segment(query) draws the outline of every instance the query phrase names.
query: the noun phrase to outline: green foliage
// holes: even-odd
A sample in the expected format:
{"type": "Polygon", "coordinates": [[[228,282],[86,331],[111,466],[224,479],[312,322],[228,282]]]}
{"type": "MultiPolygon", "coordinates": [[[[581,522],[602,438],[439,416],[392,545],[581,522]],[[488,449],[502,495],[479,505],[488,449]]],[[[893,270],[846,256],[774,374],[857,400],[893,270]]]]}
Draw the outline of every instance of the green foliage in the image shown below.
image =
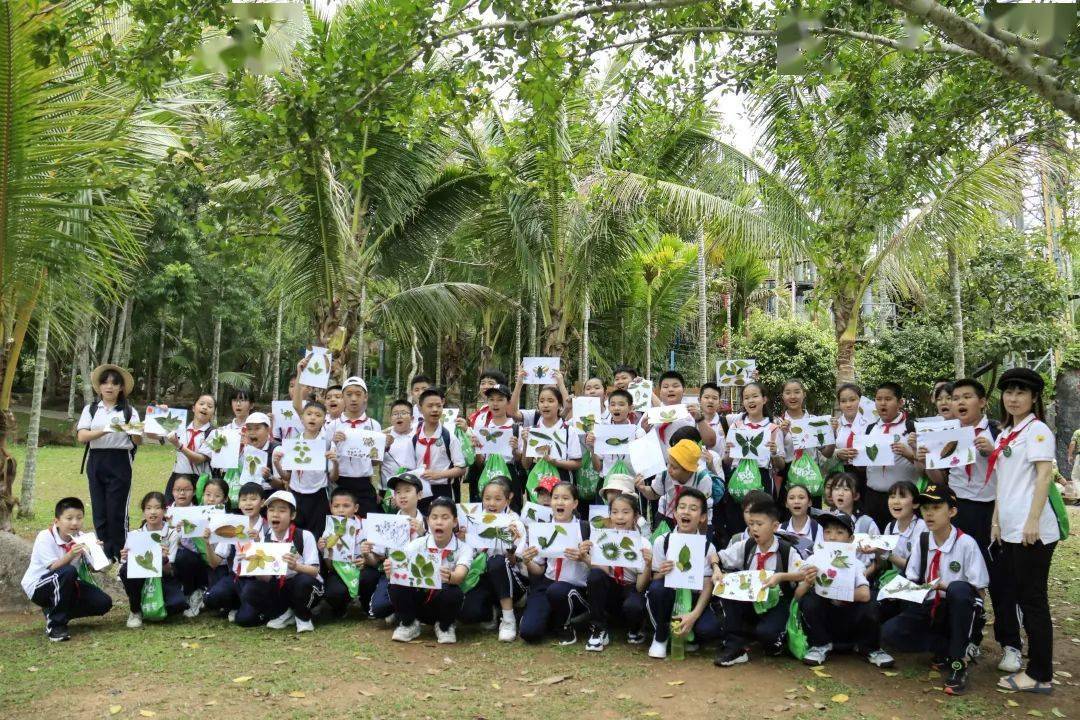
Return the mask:
{"type": "Polygon", "coordinates": [[[868,396],[872,395],[874,386],[890,380],[901,385],[910,406],[913,402],[923,415],[931,409],[930,395],[934,383],[940,379],[953,377],[952,346],[947,327],[932,322],[929,317],[919,316],[893,329],[889,329],[857,347],[858,381],[868,396]]]}
{"type": "Polygon", "coordinates": [[[800,378],[806,387],[809,410],[816,412],[827,412],[832,408],[835,382],[836,343],[831,333],[803,319],[770,317],[762,313],[753,313],[748,321],[747,334],[733,339],[735,357],[751,357],[757,360],[760,375],[759,380],[765,385],[768,395],[777,406],[783,383],[790,378],[800,378]]]}

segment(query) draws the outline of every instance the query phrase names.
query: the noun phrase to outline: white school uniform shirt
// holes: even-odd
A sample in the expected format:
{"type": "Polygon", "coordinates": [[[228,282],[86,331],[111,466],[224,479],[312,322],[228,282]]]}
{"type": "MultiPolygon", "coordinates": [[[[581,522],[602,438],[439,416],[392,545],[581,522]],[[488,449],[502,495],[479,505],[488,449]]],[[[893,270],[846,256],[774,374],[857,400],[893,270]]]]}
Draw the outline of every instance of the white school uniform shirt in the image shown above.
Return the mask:
{"type": "Polygon", "coordinates": [[[388,486],[388,480],[398,474],[399,468],[405,468],[410,471],[415,470],[417,466],[417,459],[412,446],[412,440],[414,432],[399,433],[391,426],[389,433],[391,444],[386,450],[381,467],[381,487],[385,490],[388,486]]]}
{"type": "MultiPolygon", "coordinates": [[[[105,403],[99,400],[97,409],[93,419],[90,415],[90,404],[85,405],[76,427],[77,430],[104,430],[109,428],[115,418],[118,423],[124,423],[124,411],[117,406],[106,407],[105,403]]],[[[128,434],[124,432],[107,432],[101,437],[93,440],[88,444],[91,450],[107,450],[117,449],[130,450],[135,447],[128,434]]],[[[131,422],[138,422],[140,417],[136,409],[131,406],[131,422]]]]}
{"type": "MultiPolygon", "coordinates": [[[[653,572],[658,572],[663,564],[667,559],[665,549],[665,545],[670,546],[669,536],[673,534],[674,531],[660,535],[653,543],[652,548],[652,563],[651,568],[653,572]]],[[[720,557],[711,541],[707,539],[705,544],[703,581],[712,578],[712,564],[720,557]]]]}
{"type": "MultiPolygon", "coordinates": [[[[435,440],[430,446],[430,459],[426,466],[430,469],[439,471],[448,470],[452,467],[462,467],[466,466],[460,439],[454,431],[448,431],[449,441],[449,447],[445,446],[443,439],[443,426],[439,425],[432,436],[428,436],[421,425],[409,441],[413,443],[412,438],[416,439],[415,451],[417,468],[424,464],[424,459],[427,448],[424,440],[435,440]]],[[[433,485],[446,485],[450,483],[450,479],[444,478],[428,480],[433,485]]]]}
{"type": "MultiPolygon", "coordinates": [[[[575,587],[584,587],[591,567],[582,561],[575,561],[565,557],[553,558],[543,558],[538,556],[532,561],[544,567],[544,576],[550,580],[565,582],[575,587]]],[[[529,546],[536,546],[529,537],[523,537],[518,544],[518,553],[519,557],[524,553],[524,549],[529,546]]],[[[568,523],[579,523],[579,520],[575,518],[568,523]]]]}
{"type": "MultiPolygon", "coordinates": [[[[902,481],[909,481],[915,484],[921,474],[913,463],[900,455],[895,455],[895,465],[889,466],[869,466],[865,468],[868,488],[878,492],[887,493],[895,483],[902,481]]],[[[900,438],[899,442],[908,443],[906,425],[908,418],[907,413],[902,413],[892,422],[886,423],[880,420],[872,424],[871,434],[882,434],[882,427],[889,426],[889,434],[898,434],[900,438]]],[[[864,434],[868,431],[864,428],[861,432],[864,434]]]]}
{"type": "Polygon", "coordinates": [[[899,535],[898,541],[893,553],[902,558],[909,558],[911,554],[913,545],[915,541],[922,533],[928,531],[925,522],[920,518],[915,515],[909,523],[907,528],[901,532],[897,529],[898,522],[894,520],[887,524],[883,531],[884,535],[899,535]]]}
{"type": "Polygon", "coordinates": [[[581,456],[581,448],[579,434],[571,428],[565,420],[558,419],[553,426],[547,426],[537,410],[521,410],[523,428],[545,431],[553,431],[565,440],[566,450],[561,457],[555,459],[568,460],[579,460],[581,456]]]}
{"type": "MultiPolygon", "coordinates": [[[[194,422],[190,422],[181,432],[170,433],[170,437],[175,436],[179,438],[182,447],[186,447],[209,458],[212,452],[208,444],[208,440],[213,426],[208,422],[196,427],[194,422]]],[[[210,467],[209,462],[194,464],[178,449],[172,472],[180,474],[200,475],[209,472],[210,467]]]]}
{"type": "MultiPolygon", "coordinates": [[[[327,469],[329,461],[324,461],[323,470],[292,470],[289,481],[289,490],[303,494],[312,494],[327,487],[329,483],[327,469]]],[[[315,438],[308,439],[315,457],[323,455],[329,450],[330,442],[325,427],[315,438]]]]}
{"type": "Polygon", "coordinates": [[[707,420],[708,425],[713,429],[716,434],[716,440],[712,445],[705,448],[718,456],[722,459],[726,448],[726,434],[723,429],[723,415],[718,412],[712,418],[707,420]]]}
{"type": "MultiPolygon", "coordinates": [[[[327,424],[325,431],[331,442],[336,432],[344,432],[353,429],[376,431],[382,431],[380,423],[364,414],[360,418],[352,419],[348,418],[343,415],[327,424]]],[[[364,477],[369,477],[374,473],[373,463],[367,455],[357,458],[347,458],[342,456],[339,451],[338,461],[339,477],[357,478],[364,477]]]]}
{"type": "MultiPolygon", "coordinates": [[[[989,457],[976,450],[974,463],[970,465],[949,468],[948,485],[955,493],[957,498],[976,502],[991,503],[995,501],[997,493],[996,479],[993,475],[987,480],[987,470],[989,457]]],[[[984,415],[979,422],[974,426],[976,438],[986,436],[992,444],[997,443],[989,428],[989,419],[984,415]]]]}
{"type": "MultiPolygon", "coordinates": [[[[239,576],[241,570],[239,556],[247,552],[252,542],[230,544],[225,542],[215,544],[214,550],[218,557],[227,560],[235,548],[229,568],[233,574],[239,576]]],[[[255,524],[251,526],[249,518],[247,525],[249,530],[248,535],[254,537],[265,536],[269,526],[261,516],[257,516],[255,524]]]]}
{"type": "MultiPolygon", "coordinates": [[[[744,415],[740,413],[734,420],[729,423],[729,431],[725,441],[730,443],[736,446],[734,431],[748,429],[754,431],[765,429],[765,436],[761,443],[769,442],[771,440],[776,441],[778,438],[776,433],[777,429],[776,424],[772,422],[771,418],[764,418],[759,422],[752,422],[746,419],[744,415]]],[[[759,460],[758,464],[760,468],[769,468],[771,463],[771,458],[768,458],[763,461],[759,460]]],[[[733,460],[733,463],[738,463],[733,460]]]]}
{"type": "MultiPolygon", "coordinates": [[[[631,476],[635,475],[631,464],[629,454],[619,454],[617,455],[600,455],[601,463],[600,475],[606,478],[618,461],[622,460],[624,464],[630,471],[631,476]]],[[[635,434],[635,439],[644,436],[643,431],[639,427],[635,434]]],[[[609,419],[601,422],[601,424],[610,425],[610,414],[609,419]]],[[[628,422],[618,424],[632,425],[634,423],[628,422]]]]}
{"type": "Polygon", "coordinates": [[[406,547],[406,553],[418,553],[426,550],[429,560],[437,561],[439,569],[446,568],[452,573],[457,566],[471,567],[475,552],[473,548],[466,543],[461,541],[456,536],[451,535],[450,540],[445,547],[441,548],[437,546],[434,536],[430,533],[410,541],[406,547]]]}
{"type": "MultiPolygon", "coordinates": [[[[1005,427],[999,435],[996,447],[1008,447],[1009,455],[1003,450],[997,456],[994,471],[997,481],[998,520],[1000,525],[1002,541],[1012,543],[1021,543],[1023,539],[1023,528],[1033,500],[1037,461],[1053,461],[1055,457],[1055,437],[1047,425],[1031,414],[1016,425],[1014,429],[1005,427]],[[1015,430],[1016,436],[1005,446],[1006,442],[1015,430]]],[[[1044,545],[1061,540],[1055,513],[1047,499],[1039,517],[1039,535],[1044,545]]]]}
{"type": "MultiPolygon", "coordinates": [[[[766,555],[763,569],[774,572],[780,572],[779,539],[774,536],[773,540],[767,551],[763,552],[759,546],[755,546],[750,556],[748,565],[744,565],[744,559],[746,540],[737,543],[731,542],[727,548],[719,553],[719,559],[722,568],[728,571],[740,571],[750,569],[758,569],[758,556],[766,555]]],[[[790,572],[795,566],[795,562],[801,558],[796,549],[792,546],[788,550],[787,567],[790,572]]]]}
{"type": "MultiPolygon", "coordinates": [[[[29,564],[21,580],[21,586],[28,598],[32,598],[34,593],[41,584],[54,582],[54,605],[59,603],[59,584],[51,578],[45,579],[49,574],[55,571],[48,569],[51,564],[65,555],[72,546],[70,540],[66,543],[62,540],[55,525],[38,532],[33,545],[29,564]]],[[[71,565],[77,568],[84,561],[84,555],[81,553],[71,561],[71,565]]]]}
{"type": "MultiPolygon", "coordinates": [[[[953,526],[945,542],[939,547],[933,533],[928,534],[927,566],[931,567],[938,549],[941,554],[935,579],[940,579],[945,586],[954,581],[961,580],[969,583],[976,589],[986,588],[989,583],[988,571],[981,551],[976,541],[969,535],[963,534],[953,526]]],[[[911,554],[905,572],[906,577],[914,582],[922,582],[923,574],[922,561],[919,550],[919,535],[913,541],[911,554]]],[[[938,591],[941,596],[944,591],[938,591]]],[[[928,583],[931,578],[925,579],[928,583]]]]}
{"type": "MultiPolygon", "coordinates": [[[[319,551],[316,540],[311,532],[294,526],[294,536],[302,532],[303,551],[298,562],[305,565],[320,567],[320,560],[319,551]]],[[[288,542],[288,530],[279,537],[271,526],[267,525],[263,538],[265,542],[288,542]]],[[[287,568],[285,578],[290,578],[296,575],[296,571],[287,568]]],[[[293,549],[296,550],[296,545],[293,541],[293,549]]]]}
{"type": "Polygon", "coordinates": [[[794,518],[790,518],[781,524],[779,529],[789,532],[802,538],[806,538],[813,543],[823,542],[823,531],[820,525],[815,522],[811,522],[811,518],[807,517],[802,528],[799,529],[794,526],[794,518]]]}
{"type": "Polygon", "coordinates": [[[846,449],[854,447],[854,440],[853,436],[865,432],[865,428],[867,424],[865,417],[861,414],[857,414],[853,420],[848,422],[842,414],[838,418],[838,425],[835,433],[836,439],[835,447],[838,449],[846,449]]]}

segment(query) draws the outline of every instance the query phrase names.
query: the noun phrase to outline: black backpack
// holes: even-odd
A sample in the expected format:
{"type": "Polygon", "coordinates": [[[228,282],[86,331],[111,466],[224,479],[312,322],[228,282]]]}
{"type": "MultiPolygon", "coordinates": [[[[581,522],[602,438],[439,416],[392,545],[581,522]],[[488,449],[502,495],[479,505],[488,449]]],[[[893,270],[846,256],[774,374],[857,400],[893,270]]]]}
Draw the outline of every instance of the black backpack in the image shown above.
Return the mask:
{"type": "MultiPolygon", "coordinates": [[[[788,572],[788,564],[790,552],[794,549],[793,545],[777,535],[778,549],[777,548],[778,557],[778,568],[777,572],[782,573],[788,572]]],[[[743,555],[742,570],[748,570],[750,562],[755,553],[757,545],[756,541],[751,537],[745,542],[743,555]]],[[[781,586],[781,593],[786,596],[792,595],[794,589],[791,583],[783,583],[781,586]]]]}
{"type": "MultiPolygon", "coordinates": [[[[441,439],[446,450],[447,455],[452,465],[452,459],[450,459],[450,446],[451,442],[450,437],[450,433],[446,426],[440,424],[441,435],[441,439]]],[[[422,431],[422,426],[419,426],[412,437],[412,447],[414,454],[414,459],[416,456],[417,446],[420,435],[422,431]]]]}
{"type": "MultiPolygon", "coordinates": [[[[125,401],[122,410],[125,424],[129,423],[131,419],[133,411],[129,402],[125,401]]],[[[87,442],[85,445],[80,470],[80,474],[84,474],[91,443],[87,442]]],[[[92,423],[100,404],[100,400],[96,399],[89,405],[89,415],[92,423]]],[[[132,462],[139,447],[132,442],[132,447],[128,452],[132,462]]]]}

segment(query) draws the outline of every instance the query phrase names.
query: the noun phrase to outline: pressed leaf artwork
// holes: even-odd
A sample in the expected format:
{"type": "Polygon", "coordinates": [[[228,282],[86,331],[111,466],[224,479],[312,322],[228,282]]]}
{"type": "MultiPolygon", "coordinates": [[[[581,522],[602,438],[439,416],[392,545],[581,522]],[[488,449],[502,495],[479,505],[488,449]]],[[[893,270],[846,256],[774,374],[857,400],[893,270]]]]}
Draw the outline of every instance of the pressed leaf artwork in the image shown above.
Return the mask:
{"type": "Polygon", "coordinates": [[[181,421],[179,418],[169,415],[164,416],[156,419],[157,424],[161,426],[167,433],[171,433],[175,431],[180,427],[181,421]]]}
{"type": "Polygon", "coordinates": [[[622,567],[631,568],[639,571],[644,568],[644,561],[640,550],[641,538],[640,534],[635,531],[624,531],[607,529],[600,532],[594,541],[591,553],[593,564],[614,567],[622,567]]]}
{"type": "Polygon", "coordinates": [[[321,375],[325,370],[325,369],[319,360],[314,360],[306,366],[306,371],[312,375],[321,375]]]}
{"type": "Polygon", "coordinates": [[[228,445],[228,438],[224,435],[220,433],[214,433],[208,443],[209,448],[215,453],[219,452],[228,445]]]}
{"type": "Polygon", "coordinates": [[[551,535],[546,538],[540,537],[538,541],[541,549],[546,549],[552,546],[559,534],[566,534],[565,528],[561,525],[555,525],[551,535]]]}
{"type": "Polygon", "coordinates": [[[704,577],[704,570],[708,563],[699,561],[706,556],[707,541],[703,535],[672,532],[667,536],[665,554],[666,559],[672,563],[673,567],[664,577],[664,585],[671,588],[697,590],[701,590],[704,577]]]}
{"type": "Polygon", "coordinates": [[[150,571],[154,571],[155,569],[153,554],[149,549],[145,553],[135,556],[136,563],[143,568],[150,571]]]}
{"type": "Polygon", "coordinates": [[[442,580],[437,563],[429,558],[424,550],[412,553],[401,550],[395,550],[390,552],[388,556],[391,561],[389,580],[391,584],[430,589],[439,589],[442,585],[442,580]]]}
{"type": "Polygon", "coordinates": [[[874,444],[867,444],[865,447],[865,451],[867,456],[871,461],[876,460],[879,452],[879,449],[876,443],[874,444]]]}
{"type": "Polygon", "coordinates": [[[681,549],[675,564],[677,569],[681,572],[689,572],[693,567],[691,551],[689,545],[684,545],[681,549]]]}
{"type": "Polygon", "coordinates": [[[605,441],[607,445],[615,447],[624,446],[629,444],[631,438],[627,437],[621,438],[614,437],[612,438],[607,438],[605,441]]]}

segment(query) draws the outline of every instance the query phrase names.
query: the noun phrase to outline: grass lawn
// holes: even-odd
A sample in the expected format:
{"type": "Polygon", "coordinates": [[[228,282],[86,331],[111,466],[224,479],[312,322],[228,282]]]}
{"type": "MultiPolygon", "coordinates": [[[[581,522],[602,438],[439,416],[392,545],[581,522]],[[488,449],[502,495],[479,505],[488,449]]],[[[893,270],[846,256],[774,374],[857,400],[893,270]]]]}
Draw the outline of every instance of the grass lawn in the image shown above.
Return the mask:
{"type": "MultiPolygon", "coordinates": [[[[0,614],[0,718],[200,717],[362,718],[649,718],[721,718],[747,715],[765,718],[955,719],[975,717],[1080,717],[1080,538],[1076,532],[1055,554],[1051,594],[1058,634],[1055,655],[1059,670],[1057,691],[1049,698],[995,692],[997,649],[989,639],[984,644],[985,660],[974,670],[971,690],[964,698],[949,698],[940,693],[940,677],[928,670],[924,657],[900,656],[897,669],[884,673],[851,656],[838,656],[818,673],[790,659],[767,660],[754,652],[751,664],[722,671],[711,666],[711,649],[680,663],[649,661],[642,648],[627,647],[620,632],[604,654],[585,653],[582,642],[570,648],[499,643],[477,628],[460,629],[458,646],[437,646],[429,628],[419,641],[406,645],[390,642],[390,628],[355,615],[345,622],[319,624],[315,633],[299,636],[289,631],[243,630],[209,616],[126,630],[121,603],[105,618],[72,623],[72,642],[58,645],[44,641],[40,612],[0,614]]],[[[85,478],[78,474],[82,448],[48,447],[41,449],[35,518],[17,521],[17,533],[28,538],[50,521],[52,504],[64,494],[87,495],[85,478]]],[[[164,487],[174,452],[157,446],[141,448],[136,459],[132,515],[143,492],[164,487]]]]}

